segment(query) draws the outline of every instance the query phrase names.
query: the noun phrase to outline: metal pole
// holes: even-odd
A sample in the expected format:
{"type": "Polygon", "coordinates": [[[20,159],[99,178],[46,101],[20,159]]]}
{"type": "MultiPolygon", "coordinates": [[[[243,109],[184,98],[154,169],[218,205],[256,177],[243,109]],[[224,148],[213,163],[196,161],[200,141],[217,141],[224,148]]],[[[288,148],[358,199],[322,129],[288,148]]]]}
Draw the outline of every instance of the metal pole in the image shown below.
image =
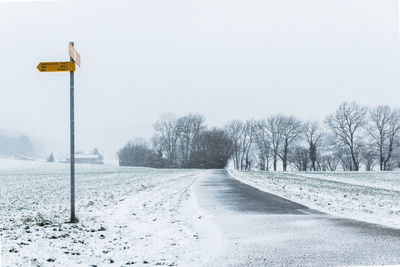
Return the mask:
{"type": "MultiPolygon", "coordinates": [[[[74,130],[74,71],[70,71],[70,175],[71,197],[71,223],[73,223],[77,222],[75,214],[75,153],[74,130]]],[[[71,56],[70,58],[70,62],[74,61],[74,60],[71,56]]],[[[74,46],[74,42],[70,42],[71,45],[74,46]]]]}

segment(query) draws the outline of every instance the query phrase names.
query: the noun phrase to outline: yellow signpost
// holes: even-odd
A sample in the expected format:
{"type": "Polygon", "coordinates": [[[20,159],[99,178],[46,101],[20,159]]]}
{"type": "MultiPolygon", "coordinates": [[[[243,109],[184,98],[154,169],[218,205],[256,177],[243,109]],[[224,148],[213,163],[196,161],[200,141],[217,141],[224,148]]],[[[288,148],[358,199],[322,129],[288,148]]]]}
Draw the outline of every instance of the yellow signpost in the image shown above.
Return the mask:
{"type": "Polygon", "coordinates": [[[70,42],[68,47],[70,56],[70,61],[64,62],[41,62],[36,68],[41,72],[51,72],[70,71],[70,166],[71,202],[71,218],[70,222],[73,223],[77,222],[77,219],[75,215],[75,133],[74,98],[74,75],[76,64],[80,67],[81,61],[79,53],[75,50],[73,42],[70,42]]]}
{"type": "Polygon", "coordinates": [[[68,71],[75,71],[75,62],[73,61],[68,61],[64,62],[42,62],[36,67],[38,68],[40,72],[49,72],[68,71]]]}

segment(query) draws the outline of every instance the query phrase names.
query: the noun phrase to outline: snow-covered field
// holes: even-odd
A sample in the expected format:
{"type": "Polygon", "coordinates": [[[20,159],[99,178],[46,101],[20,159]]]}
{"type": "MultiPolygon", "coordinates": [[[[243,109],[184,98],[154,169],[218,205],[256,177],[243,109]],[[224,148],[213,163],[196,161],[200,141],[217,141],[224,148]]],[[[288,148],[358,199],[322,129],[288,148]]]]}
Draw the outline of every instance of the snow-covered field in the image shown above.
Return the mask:
{"type": "Polygon", "coordinates": [[[231,171],[232,175],[242,181],[267,192],[272,193],[312,208],[336,215],[399,228],[400,224],[400,172],[291,172],[287,172],[231,171]]]}
{"type": "Polygon", "coordinates": [[[78,224],[68,224],[69,216],[69,164],[23,161],[0,159],[0,222],[1,256],[2,266],[99,266],[111,264],[115,266],[144,265],[160,265],[173,266],[183,262],[189,262],[200,257],[202,252],[199,248],[199,237],[195,229],[182,216],[179,211],[182,202],[189,196],[188,189],[201,171],[195,170],[159,170],[144,168],[128,168],[113,166],[76,165],[76,196],[78,224]]]}

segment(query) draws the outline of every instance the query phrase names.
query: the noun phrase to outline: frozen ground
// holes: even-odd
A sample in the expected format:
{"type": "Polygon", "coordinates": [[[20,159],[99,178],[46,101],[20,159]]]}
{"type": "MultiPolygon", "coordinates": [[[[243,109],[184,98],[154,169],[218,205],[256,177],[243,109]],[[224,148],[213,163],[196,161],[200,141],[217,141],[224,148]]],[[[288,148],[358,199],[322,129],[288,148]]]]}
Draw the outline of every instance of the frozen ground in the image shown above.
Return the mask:
{"type": "Polygon", "coordinates": [[[288,199],[325,212],[336,215],[394,227],[400,228],[400,172],[319,172],[315,173],[307,172],[287,172],[231,171],[231,174],[240,180],[262,190],[288,199]]]}
{"type": "Polygon", "coordinates": [[[195,259],[198,264],[203,254],[201,240],[196,229],[186,216],[197,216],[197,209],[185,207],[192,212],[185,212],[185,217],[180,213],[181,203],[189,197],[188,187],[196,180],[199,170],[158,170],[143,168],[124,168],[112,166],[77,165],[76,185],[77,189],[77,215],[80,220],[78,224],[67,224],[69,217],[69,165],[54,163],[21,161],[0,159],[0,230],[2,266],[80,266],[101,266],[110,264],[115,266],[144,265],[161,265],[172,266],[183,263],[189,263],[195,259]]]}

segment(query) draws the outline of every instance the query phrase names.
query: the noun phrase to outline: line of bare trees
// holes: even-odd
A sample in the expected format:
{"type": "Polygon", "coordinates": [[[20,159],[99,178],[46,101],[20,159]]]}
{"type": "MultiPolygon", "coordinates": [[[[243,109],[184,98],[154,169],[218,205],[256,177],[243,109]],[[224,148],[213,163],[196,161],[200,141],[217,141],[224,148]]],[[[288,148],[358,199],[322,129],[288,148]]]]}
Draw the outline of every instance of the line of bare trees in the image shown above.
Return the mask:
{"type": "Polygon", "coordinates": [[[287,171],[291,149],[294,143],[299,140],[304,130],[304,126],[300,120],[292,116],[276,115],[259,121],[251,120],[244,122],[235,120],[227,124],[225,129],[233,142],[233,161],[235,169],[248,170],[254,165],[254,159],[261,170],[269,170],[273,165],[273,170],[277,171],[277,166],[279,159],[283,165],[283,170],[287,171]]]}
{"type": "Polygon", "coordinates": [[[368,172],[376,167],[382,171],[392,170],[399,167],[400,157],[400,110],[386,106],[379,106],[370,108],[353,103],[343,102],[334,113],[328,115],[323,122],[303,122],[294,116],[274,115],[258,121],[250,120],[243,122],[234,120],[226,125],[225,130],[233,141],[233,161],[235,169],[248,170],[255,167],[261,170],[278,170],[278,162],[282,163],[282,170],[286,171],[289,165],[294,169],[300,171],[335,171],[340,169],[347,171],[359,171],[363,166],[368,172]]]}
{"type": "Polygon", "coordinates": [[[232,151],[232,144],[230,139],[223,129],[208,129],[205,124],[204,116],[200,114],[188,114],[184,116],[178,117],[175,114],[165,113],[157,120],[153,126],[155,132],[151,140],[151,146],[142,139],[136,139],[126,144],[118,153],[120,165],[125,166],[136,166],[166,168],[225,168],[229,161],[232,151]]]}
{"type": "Polygon", "coordinates": [[[162,115],[156,122],[153,127],[155,131],[152,140],[153,145],[161,156],[165,156],[169,163],[169,166],[175,168],[187,168],[189,165],[189,158],[190,154],[198,149],[200,145],[200,136],[202,131],[206,129],[204,116],[200,114],[190,114],[178,118],[175,114],[168,113],[162,115]]]}
{"type": "Polygon", "coordinates": [[[322,122],[304,122],[294,116],[279,114],[269,116],[261,120],[252,119],[245,121],[233,120],[220,129],[207,129],[204,116],[200,114],[190,114],[179,117],[171,113],[163,114],[154,125],[154,135],[149,143],[143,140],[128,143],[119,153],[121,165],[178,168],[224,168],[230,159],[235,169],[246,170],[255,169],[266,170],[331,171],[343,170],[348,171],[370,170],[377,169],[384,171],[392,170],[400,167],[400,110],[387,106],[379,106],[371,108],[354,103],[344,102],[333,113],[328,115],[322,122]]]}

